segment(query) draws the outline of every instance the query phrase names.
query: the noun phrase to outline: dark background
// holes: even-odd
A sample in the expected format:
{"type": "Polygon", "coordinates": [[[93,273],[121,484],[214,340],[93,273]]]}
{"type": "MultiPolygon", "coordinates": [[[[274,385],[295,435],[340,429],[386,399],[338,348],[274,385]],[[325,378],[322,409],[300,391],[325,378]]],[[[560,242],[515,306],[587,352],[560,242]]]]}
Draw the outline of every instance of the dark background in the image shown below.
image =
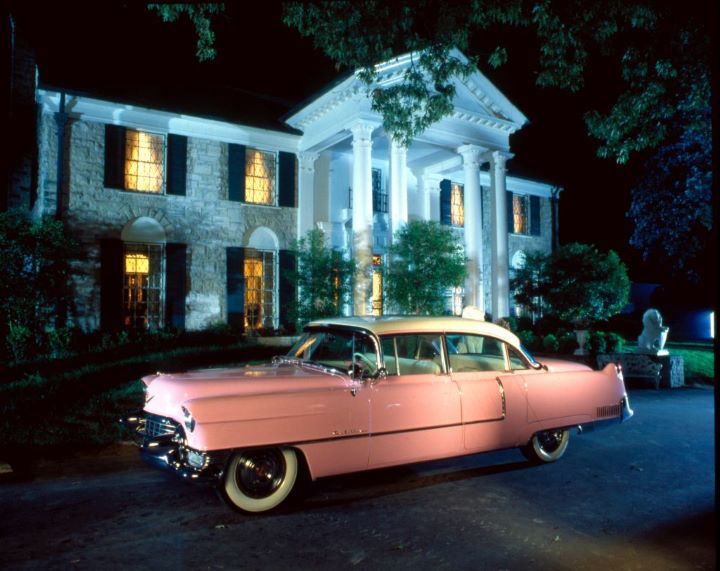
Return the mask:
{"type": "MultiPolygon", "coordinates": [[[[19,2],[11,5],[18,32],[26,36],[35,48],[39,64],[41,84],[141,103],[278,128],[282,115],[341,77],[347,71],[339,69],[311,44],[281,22],[281,2],[269,1],[258,3],[227,3],[226,14],[217,16],[214,26],[218,55],[214,61],[199,63],[195,55],[195,32],[186,17],[175,23],[166,23],[139,3],[104,2],[91,4],[19,2]]],[[[577,241],[596,244],[601,250],[615,249],[628,266],[633,282],[669,281],[667,269],[642,260],[640,253],[628,244],[633,224],[625,215],[630,203],[630,193],[647,157],[637,156],[626,166],[596,156],[597,142],[588,136],[582,114],[592,109],[607,110],[619,88],[617,70],[609,61],[591,60],[584,90],[578,93],[534,86],[538,54],[534,37],[500,30],[473,38],[472,47],[480,57],[480,69],[529,119],[530,123],[513,136],[510,144],[515,156],[508,164],[508,174],[541,180],[564,188],[560,201],[560,243],[577,241]],[[486,53],[500,42],[508,47],[510,61],[497,71],[484,64],[486,53]]]]}

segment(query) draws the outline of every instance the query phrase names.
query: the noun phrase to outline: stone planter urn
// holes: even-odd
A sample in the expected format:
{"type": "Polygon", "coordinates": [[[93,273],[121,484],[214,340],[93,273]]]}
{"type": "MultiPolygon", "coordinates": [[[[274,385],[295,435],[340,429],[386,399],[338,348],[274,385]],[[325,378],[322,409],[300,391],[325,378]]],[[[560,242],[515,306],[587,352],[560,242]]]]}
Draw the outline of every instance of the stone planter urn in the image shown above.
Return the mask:
{"type": "Polygon", "coordinates": [[[575,355],[588,355],[589,353],[587,349],[585,349],[585,345],[587,341],[589,332],[587,329],[575,329],[576,341],[577,339],[578,347],[574,352],[575,355]]]}

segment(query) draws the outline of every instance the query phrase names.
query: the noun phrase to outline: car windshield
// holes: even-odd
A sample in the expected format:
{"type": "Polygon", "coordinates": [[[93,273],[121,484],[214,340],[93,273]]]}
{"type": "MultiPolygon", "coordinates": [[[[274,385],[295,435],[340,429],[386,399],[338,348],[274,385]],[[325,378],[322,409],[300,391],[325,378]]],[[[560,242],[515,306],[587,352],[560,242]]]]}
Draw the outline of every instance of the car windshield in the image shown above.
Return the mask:
{"type": "Polygon", "coordinates": [[[530,363],[531,365],[536,367],[540,365],[539,363],[532,355],[527,349],[524,345],[520,345],[520,347],[519,348],[521,352],[526,358],[530,363]]]}
{"type": "Polygon", "coordinates": [[[360,332],[348,330],[335,330],[324,329],[307,331],[290,350],[286,357],[293,359],[299,359],[348,372],[352,367],[354,356],[356,364],[359,361],[376,367],[377,357],[375,346],[370,338],[360,332]]]}

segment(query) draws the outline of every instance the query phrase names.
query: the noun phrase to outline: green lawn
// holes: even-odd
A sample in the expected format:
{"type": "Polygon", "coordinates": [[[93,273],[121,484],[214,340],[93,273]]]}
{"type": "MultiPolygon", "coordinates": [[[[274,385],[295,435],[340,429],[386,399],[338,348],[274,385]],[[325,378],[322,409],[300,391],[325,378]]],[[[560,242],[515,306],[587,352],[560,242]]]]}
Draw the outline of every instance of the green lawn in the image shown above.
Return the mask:
{"type": "MultiPolygon", "coordinates": [[[[706,384],[714,384],[715,368],[715,361],[714,348],[712,343],[689,342],[687,343],[673,342],[675,343],[668,343],[665,348],[672,355],[682,356],[684,361],[684,374],[686,384],[693,384],[697,383],[706,384]]],[[[628,344],[624,347],[626,351],[633,351],[637,345],[632,344],[628,344]]]]}

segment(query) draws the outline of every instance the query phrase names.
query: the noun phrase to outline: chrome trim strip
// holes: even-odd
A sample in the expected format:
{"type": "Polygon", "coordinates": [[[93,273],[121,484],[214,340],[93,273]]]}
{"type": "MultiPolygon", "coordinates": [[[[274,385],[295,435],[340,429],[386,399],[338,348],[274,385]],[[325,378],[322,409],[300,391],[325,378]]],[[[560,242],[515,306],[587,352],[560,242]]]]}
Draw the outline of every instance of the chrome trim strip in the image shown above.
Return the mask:
{"type": "Polygon", "coordinates": [[[504,416],[500,418],[487,419],[469,422],[454,423],[409,429],[378,432],[368,432],[344,435],[340,434],[334,437],[284,443],[268,444],[268,446],[278,445],[291,446],[297,446],[315,444],[355,438],[368,437],[388,436],[402,434],[407,434],[417,432],[469,426],[494,422],[504,420],[504,416]]]}

